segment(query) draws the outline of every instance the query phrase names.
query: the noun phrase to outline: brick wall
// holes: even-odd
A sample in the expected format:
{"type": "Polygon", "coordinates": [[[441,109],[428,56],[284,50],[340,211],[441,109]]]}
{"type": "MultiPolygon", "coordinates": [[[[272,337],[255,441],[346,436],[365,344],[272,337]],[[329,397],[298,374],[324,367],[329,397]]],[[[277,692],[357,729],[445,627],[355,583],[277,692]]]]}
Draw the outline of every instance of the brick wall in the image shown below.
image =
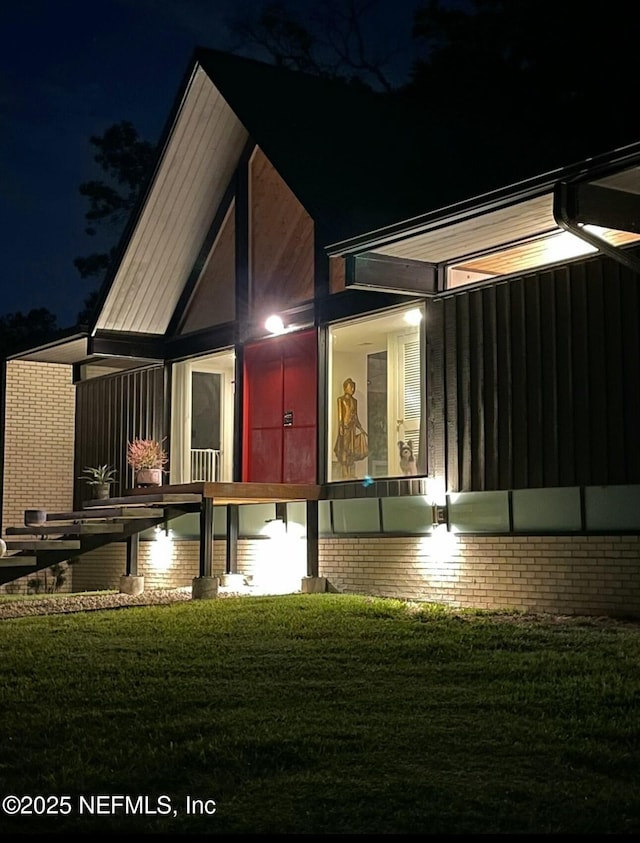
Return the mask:
{"type": "Polygon", "coordinates": [[[452,606],[486,609],[509,609],[576,614],[640,615],[640,536],[515,537],[462,536],[444,532],[437,538],[359,538],[323,539],[320,546],[320,571],[337,591],[413,599],[447,604],[452,606]]]}
{"type": "MultiPolygon", "coordinates": [[[[8,526],[19,526],[23,524],[24,510],[28,508],[42,508],[52,511],[63,511],[72,508],[73,496],[75,398],[71,366],[23,361],[8,361],[6,376],[6,402],[4,436],[4,471],[2,521],[2,531],[8,526]]],[[[9,590],[24,590],[27,578],[22,578],[18,583],[10,586],[9,590]]],[[[71,577],[67,577],[64,590],[70,589],[71,577]]]]}
{"type": "MultiPolygon", "coordinates": [[[[445,532],[439,537],[384,537],[324,539],[320,540],[320,574],[328,578],[331,589],[343,593],[366,594],[446,604],[455,607],[535,611],[569,614],[640,615],[639,536],[518,537],[458,536],[445,532]]],[[[284,553],[266,541],[240,540],[238,546],[238,572],[251,575],[257,586],[277,592],[298,590],[305,568],[305,543],[299,540],[284,553]]],[[[190,586],[199,569],[199,542],[183,541],[158,549],[152,541],[140,543],[139,573],[145,576],[145,588],[190,586]]],[[[121,543],[92,553],[73,569],[73,591],[119,587],[119,578],[125,571],[125,548],[121,543]]],[[[224,572],[225,541],[214,541],[214,576],[224,572]]]]}

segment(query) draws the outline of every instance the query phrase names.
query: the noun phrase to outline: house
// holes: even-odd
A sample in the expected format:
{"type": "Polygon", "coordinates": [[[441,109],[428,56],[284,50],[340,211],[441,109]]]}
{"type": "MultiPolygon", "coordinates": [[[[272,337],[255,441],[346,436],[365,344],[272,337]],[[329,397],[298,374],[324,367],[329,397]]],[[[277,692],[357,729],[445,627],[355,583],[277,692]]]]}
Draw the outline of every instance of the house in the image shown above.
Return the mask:
{"type": "Polygon", "coordinates": [[[86,493],[77,477],[83,466],[108,463],[118,470],[117,504],[141,496],[126,461],[127,442],[138,436],[164,440],[170,457],[161,518],[144,522],[124,540],[85,545],[68,581],[74,591],[117,587],[124,571],[152,587],[191,585],[201,580],[247,581],[270,592],[327,589],[478,607],[578,613],[630,614],[640,611],[640,448],[639,200],[640,142],[569,160],[567,150],[535,150],[526,162],[492,155],[479,137],[476,157],[456,158],[455,172],[443,165],[448,151],[400,105],[354,88],[203,48],[195,52],[159,148],[156,169],[124,236],[91,326],[11,356],[5,363],[2,535],[31,508],[78,513],[86,493]]]}

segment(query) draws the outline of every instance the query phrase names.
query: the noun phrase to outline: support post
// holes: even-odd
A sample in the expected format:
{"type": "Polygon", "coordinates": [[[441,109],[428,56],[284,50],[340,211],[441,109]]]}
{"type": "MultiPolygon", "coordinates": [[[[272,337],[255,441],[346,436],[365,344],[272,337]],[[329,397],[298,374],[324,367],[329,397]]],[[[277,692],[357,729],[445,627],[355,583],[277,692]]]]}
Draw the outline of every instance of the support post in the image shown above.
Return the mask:
{"type": "Polygon", "coordinates": [[[213,516],[214,512],[213,498],[203,497],[200,512],[200,544],[199,577],[192,579],[192,599],[209,599],[217,597],[219,584],[219,578],[212,576],[212,569],[213,516]]]}
{"type": "Polygon", "coordinates": [[[137,576],[138,572],[139,533],[134,533],[127,538],[126,549],[126,575],[131,576],[137,576]]]}
{"type": "Polygon", "coordinates": [[[120,577],[120,593],[126,594],[134,596],[140,594],[144,591],[144,577],[138,575],[138,561],[139,539],[139,533],[136,532],[128,536],[126,543],[126,564],[125,575],[120,577]]]}
{"type": "Polygon", "coordinates": [[[327,578],[319,576],[319,505],[317,500],[307,500],[306,505],[307,557],[307,576],[303,578],[300,590],[304,593],[315,593],[327,591],[327,578]]]}
{"type": "Polygon", "coordinates": [[[318,517],[319,506],[317,500],[306,500],[306,522],[307,544],[307,576],[314,577],[318,577],[319,573],[319,515],[318,517]]]}
{"type": "Polygon", "coordinates": [[[203,497],[200,513],[200,577],[212,577],[212,553],[213,531],[213,498],[203,497]]]}
{"type": "Polygon", "coordinates": [[[226,518],[226,558],[225,571],[228,575],[237,573],[237,548],[239,520],[239,508],[237,504],[228,504],[226,518]]]}

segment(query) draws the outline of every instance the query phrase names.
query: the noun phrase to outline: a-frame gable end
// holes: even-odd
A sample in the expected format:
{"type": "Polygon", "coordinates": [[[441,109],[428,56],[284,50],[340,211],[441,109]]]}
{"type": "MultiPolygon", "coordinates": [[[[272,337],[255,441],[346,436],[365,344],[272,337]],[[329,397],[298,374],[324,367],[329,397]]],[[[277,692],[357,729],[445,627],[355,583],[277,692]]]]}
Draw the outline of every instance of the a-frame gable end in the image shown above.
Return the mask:
{"type": "Polygon", "coordinates": [[[314,224],[311,217],[262,151],[256,147],[249,164],[250,286],[250,298],[251,318],[258,322],[272,311],[286,308],[299,303],[312,300],[314,295],[314,224]]]}
{"type": "Polygon", "coordinates": [[[235,316],[235,203],[231,202],[180,321],[179,333],[184,334],[233,321],[235,316]]]}

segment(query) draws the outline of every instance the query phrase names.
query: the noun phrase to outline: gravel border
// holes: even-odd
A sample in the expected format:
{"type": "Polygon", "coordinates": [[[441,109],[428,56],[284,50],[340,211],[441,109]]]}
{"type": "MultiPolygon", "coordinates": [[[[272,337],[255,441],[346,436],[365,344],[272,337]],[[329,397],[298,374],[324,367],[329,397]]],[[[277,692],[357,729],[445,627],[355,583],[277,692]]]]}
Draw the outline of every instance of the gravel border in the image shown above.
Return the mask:
{"type": "MultiPolygon", "coordinates": [[[[136,596],[112,592],[85,594],[53,595],[41,598],[33,597],[0,600],[0,620],[29,616],[62,614],[139,606],[161,605],[192,601],[192,587],[185,587],[174,589],[149,589],[136,596]]],[[[218,590],[218,597],[238,596],[236,592],[218,590]]]]}

